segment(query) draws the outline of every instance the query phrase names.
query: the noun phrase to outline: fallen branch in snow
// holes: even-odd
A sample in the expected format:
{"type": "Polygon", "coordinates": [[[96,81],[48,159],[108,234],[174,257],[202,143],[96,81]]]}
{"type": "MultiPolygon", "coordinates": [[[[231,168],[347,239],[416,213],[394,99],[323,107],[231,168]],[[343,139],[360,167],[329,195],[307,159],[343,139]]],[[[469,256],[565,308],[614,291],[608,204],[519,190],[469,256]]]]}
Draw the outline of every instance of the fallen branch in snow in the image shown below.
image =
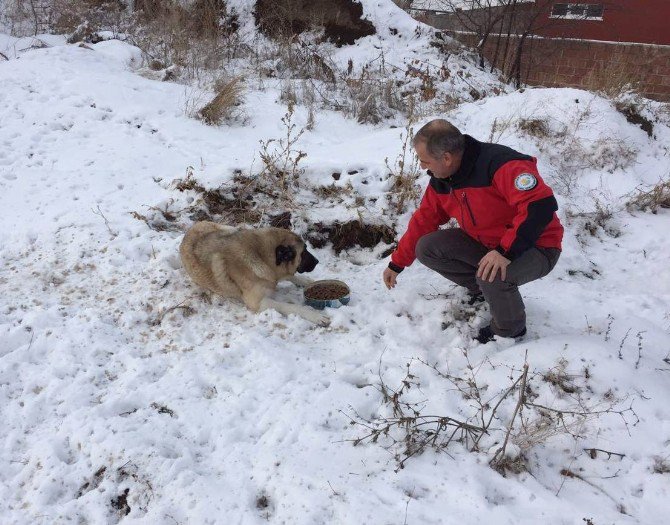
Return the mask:
{"type": "Polygon", "coordinates": [[[521,384],[519,391],[519,398],[513,414],[508,425],[507,431],[502,446],[497,449],[492,459],[490,460],[489,465],[493,466],[497,470],[501,468],[501,463],[504,459],[506,449],[516,416],[525,404],[525,392],[528,373],[528,363],[526,362],[523,367],[523,372],[521,377],[515,382],[515,386],[520,380],[521,384]]]}
{"type": "Polygon", "coordinates": [[[619,456],[622,460],[625,456],[625,454],[618,453],[605,450],[596,448],[584,448],[583,450],[589,453],[589,456],[594,460],[597,456],[597,452],[601,452],[607,454],[608,456],[607,460],[608,459],[610,459],[612,455],[619,456]]]}
{"type": "Polygon", "coordinates": [[[359,438],[351,440],[355,446],[365,442],[376,443],[382,438],[391,441],[385,448],[391,450],[401,448],[393,454],[397,464],[396,472],[404,468],[405,463],[412,457],[420,454],[429,448],[443,452],[453,441],[465,443],[475,443],[486,430],[483,426],[477,425],[448,416],[430,415],[421,414],[422,402],[407,402],[401,398],[413,388],[418,389],[419,385],[415,377],[410,371],[411,361],[406,365],[407,371],[399,389],[395,390],[388,386],[382,376],[380,359],[379,380],[378,389],[383,397],[383,402],[391,407],[392,417],[379,416],[373,419],[365,418],[352,409],[354,418],[341,411],[349,419],[351,425],[360,425],[369,431],[359,438]]]}
{"type": "Polygon", "coordinates": [[[559,418],[562,422],[565,415],[575,416],[585,418],[591,418],[606,414],[615,414],[621,417],[628,432],[630,434],[628,422],[625,416],[626,413],[630,412],[635,416],[636,420],[633,426],[637,425],[639,418],[632,407],[632,401],[628,408],[621,410],[614,409],[614,402],[605,409],[597,410],[587,407],[581,410],[559,409],[549,407],[531,402],[527,402],[524,406],[536,408],[542,411],[551,412],[558,415],[559,418]]]}
{"type": "Polygon", "coordinates": [[[631,330],[631,328],[628,329],[628,330],[621,341],[619,347],[618,357],[619,359],[623,359],[622,350],[625,342],[631,330]]]}
{"type": "MultiPolygon", "coordinates": [[[[606,392],[602,401],[583,397],[590,389],[570,383],[566,389],[565,378],[578,379],[578,375],[568,375],[564,360],[549,371],[539,371],[529,374],[529,365],[525,359],[522,369],[511,369],[516,376],[510,375],[511,385],[491,396],[487,394],[489,385],[476,378],[486,364],[493,370],[497,367],[487,359],[473,366],[465,350],[466,376],[460,377],[443,371],[419,358],[413,358],[406,365],[406,372],[397,389],[390,388],[382,376],[380,358],[378,391],[382,394],[382,412],[365,418],[351,407],[347,416],[352,426],[357,425],[365,429],[363,435],[350,440],[355,445],[366,443],[378,443],[393,455],[397,465],[396,472],[404,467],[409,459],[430,449],[440,452],[445,450],[456,441],[472,452],[490,452],[489,465],[503,475],[509,471],[516,473],[527,470],[526,459],[530,450],[554,437],[569,436],[576,442],[573,457],[577,452],[577,444],[587,428],[586,423],[607,414],[619,415],[630,435],[629,413],[637,419],[631,425],[636,426],[639,420],[631,404],[623,408],[618,407],[625,399],[615,399],[611,392],[606,392]],[[461,417],[421,413],[428,402],[424,399],[417,402],[415,392],[421,392],[419,379],[410,369],[414,360],[424,364],[453,386],[467,404],[467,410],[460,410],[461,417]],[[536,402],[539,395],[536,388],[549,389],[553,392],[569,393],[556,408],[536,402]],[[501,420],[500,411],[509,414],[508,423],[502,428],[497,424],[501,420]]],[[[619,454],[598,449],[586,449],[593,455],[599,450],[611,456],[619,454]]]]}
{"type": "Polygon", "coordinates": [[[394,455],[397,462],[396,472],[404,468],[406,462],[412,457],[423,452],[428,448],[439,450],[446,449],[454,440],[461,442],[474,439],[483,432],[483,428],[446,416],[438,416],[432,415],[406,416],[390,418],[380,418],[375,421],[364,418],[359,414],[355,412],[355,418],[349,417],[351,425],[360,425],[370,430],[367,434],[351,441],[355,446],[365,442],[377,443],[381,437],[389,438],[391,442],[390,448],[403,442],[404,450],[394,455]],[[390,432],[394,430],[399,430],[403,435],[402,439],[394,439],[390,432]]]}
{"type": "Polygon", "coordinates": [[[0,52],[0,57],[6,60],[7,61],[9,61],[9,59],[4,53],[0,52]]]}
{"type": "Polygon", "coordinates": [[[601,487],[569,469],[562,469],[560,472],[561,475],[567,478],[576,479],[580,480],[599,491],[608,498],[614,503],[618,511],[622,514],[628,515],[624,506],[613,497],[606,491],[601,487]]]}
{"type": "Polygon", "coordinates": [[[188,316],[194,313],[195,311],[192,307],[188,305],[184,305],[185,300],[177,304],[166,309],[157,315],[157,317],[148,322],[152,326],[156,326],[161,324],[166,315],[172,311],[179,309],[184,309],[184,315],[188,316]]]}

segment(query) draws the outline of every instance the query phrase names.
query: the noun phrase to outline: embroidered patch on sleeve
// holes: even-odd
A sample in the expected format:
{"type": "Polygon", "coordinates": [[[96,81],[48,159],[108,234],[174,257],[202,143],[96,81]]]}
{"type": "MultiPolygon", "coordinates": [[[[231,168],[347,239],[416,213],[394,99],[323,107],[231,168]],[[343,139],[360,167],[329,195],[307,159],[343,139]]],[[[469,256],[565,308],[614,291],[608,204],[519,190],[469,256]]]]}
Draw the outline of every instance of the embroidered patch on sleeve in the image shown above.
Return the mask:
{"type": "Polygon", "coordinates": [[[533,189],[537,184],[537,180],[535,176],[529,173],[524,173],[518,176],[517,176],[514,182],[516,189],[523,191],[527,191],[533,189]]]}

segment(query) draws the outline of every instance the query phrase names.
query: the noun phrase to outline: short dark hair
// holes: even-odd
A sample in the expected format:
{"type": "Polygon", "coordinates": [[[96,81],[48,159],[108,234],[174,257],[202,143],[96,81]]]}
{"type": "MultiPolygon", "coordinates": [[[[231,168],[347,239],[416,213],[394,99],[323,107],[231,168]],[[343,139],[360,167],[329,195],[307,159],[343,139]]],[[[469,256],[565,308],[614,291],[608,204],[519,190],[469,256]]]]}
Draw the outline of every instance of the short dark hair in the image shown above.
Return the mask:
{"type": "Polygon", "coordinates": [[[413,145],[422,142],[426,144],[427,152],[434,158],[440,157],[446,153],[459,153],[463,151],[465,142],[463,134],[452,124],[446,120],[442,119],[435,119],[424,125],[416,134],[413,139],[413,145]]]}

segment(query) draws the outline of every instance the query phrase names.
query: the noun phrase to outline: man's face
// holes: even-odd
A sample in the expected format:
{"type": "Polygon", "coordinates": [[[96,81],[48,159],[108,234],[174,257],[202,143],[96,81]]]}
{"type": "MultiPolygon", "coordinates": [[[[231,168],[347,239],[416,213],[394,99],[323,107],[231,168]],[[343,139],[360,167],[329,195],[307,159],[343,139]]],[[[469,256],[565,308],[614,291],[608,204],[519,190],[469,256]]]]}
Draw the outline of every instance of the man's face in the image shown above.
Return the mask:
{"type": "Polygon", "coordinates": [[[420,141],[415,144],[415,150],[420,163],[421,169],[425,169],[430,171],[435,178],[444,179],[450,177],[457,169],[455,156],[453,154],[447,153],[440,157],[435,158],[428,152],[425,142],[420,141]]]}

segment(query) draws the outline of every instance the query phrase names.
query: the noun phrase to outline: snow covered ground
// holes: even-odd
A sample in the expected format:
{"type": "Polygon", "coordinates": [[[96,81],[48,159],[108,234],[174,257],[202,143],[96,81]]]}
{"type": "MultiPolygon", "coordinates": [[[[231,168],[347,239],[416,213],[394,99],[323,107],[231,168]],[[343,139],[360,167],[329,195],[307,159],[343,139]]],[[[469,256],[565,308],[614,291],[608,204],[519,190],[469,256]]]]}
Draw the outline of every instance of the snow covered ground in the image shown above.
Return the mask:
{"type": "MultiPolygon", "coordinates": [[[[2,35],[0,48],[11,60],[0,62],[0,363],[0,513],[3,523],[289,523],[293,524],[608,523],[663,523],[670,494],[670,408],[667,401],[670,384],[670,243],[668,210],[650,214],[621,211],[628,194],[641,184],[653,184],[669,174],[670,129],[658,115],[653,138],[625,119],[609,101],[579,90],[532,89],[461,105],[447,117],[479,140],[493,139],[539,157],[541,171],[556,190],[566,234],[562,258],[550,276],[524,287],[530,336],[519,344],[474,344],[470,336],[487,320],[485,309],[463,318],[462,293],[417,264],[400,275],[398,287],[389,293],[381,282],[380,250],[353,250],[337,255],[328,247],[313,250],[321,262],[313,276],[345,280],[354,292],[349,307],[331,311],[332,326],[319,329],[300,319],[267,312],[254,316],[240,305],[215,298],[209,305],[184,274],[177,255],[181,231],[155,231],[132,215],[187,205],[191,196],[169,184],[192,168],[198,182],[214,188],[258,161],[259,141],[280,136],[286,107],[278,103],[279,85],[247,93],[247,124],[216,129],[184,116],[185,87],[138,76],[139,50],[118,41],[101,42],[86,50],[51,37],[48,48],[24,50],[29,44],[2,35]],[[430,450],[407,461],[402,470],[383,441],[351,446],[365,431],[348,418],[388,416],[378,384],[400,389],[408,361],[421,389],[409,393],[432,414],[472,417],[474,404],[422,360],[457,377],[473,374],[486,399],[509,388],[527,358],[537,403],[556,408],[616,408],[573,429],[540,440],[526,451],[527,472],[502,476],[488,466],[491,451],[471,452],[454,442],[444,454],[430,450]],[[560,139],[536,137],[519,123],[541,118],[560,139]],[[594,212],[604,206],[615,213],[600,227],[594,212]]],[[[389,185],[384,159],[398,156],[401,129],[362,125],[325,111],[298,144],[306,152],[304,185],[329,185],[335,171],[366,200],[351,210],[323,201],[294,210],[299,225],[336,218],[380,219],[389,185]]],[[[514,400],[503,407],[495,426],[505,428],[514,408],[514,400]]],[[[287,284],[278,293],[287,300],[301,301],[300,291],[287,284]]],[[[408,212],[397,219],[400,232],[409,218],[408,212]]],[[[308,117],[299,107],[296,118],[302,126],[308,117]]]]}

